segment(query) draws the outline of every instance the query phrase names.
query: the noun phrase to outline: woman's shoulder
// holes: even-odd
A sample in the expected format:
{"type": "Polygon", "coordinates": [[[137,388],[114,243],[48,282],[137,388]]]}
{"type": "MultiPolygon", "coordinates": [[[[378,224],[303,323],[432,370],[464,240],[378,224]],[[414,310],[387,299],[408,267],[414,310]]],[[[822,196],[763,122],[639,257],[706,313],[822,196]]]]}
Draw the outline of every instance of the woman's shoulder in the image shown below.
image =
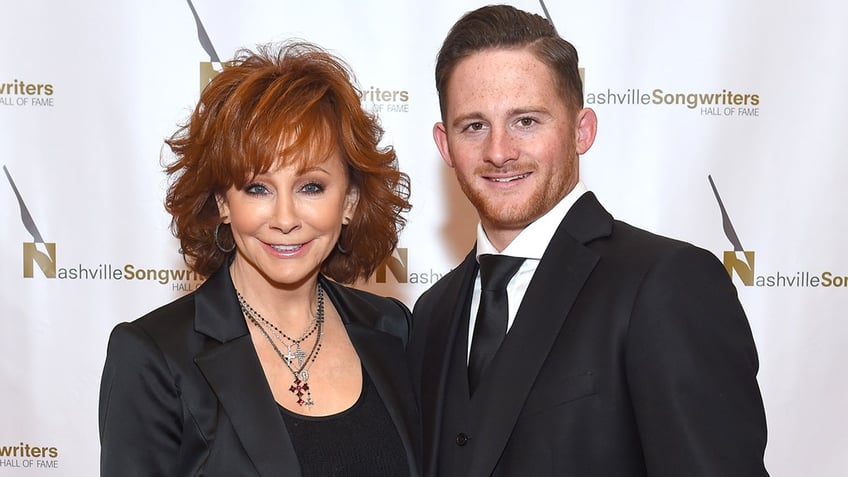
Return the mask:
{"type": "Polygon", "coordinates": [[[189,332],[193,329],[193,325],[195,313],[195,303],[194,294],[188,294],[157,308],[134,320],[116,324],[111,333],[111,340],[129,339],[133,336],[137,339],[159,343],[170,340],[173,336],[182,334],[181,330],[189,332]]]}
{"type": "Polygon", "coordinates": [[[372,328],[392,334],[396,336],[406,343],[408,337],[411,320],[411,313],[407,305],[397,298],[389,296],[384,296],[362,289],[340,284],[329,280],[321,281],[345,322],[356,322],[372,328]]]}

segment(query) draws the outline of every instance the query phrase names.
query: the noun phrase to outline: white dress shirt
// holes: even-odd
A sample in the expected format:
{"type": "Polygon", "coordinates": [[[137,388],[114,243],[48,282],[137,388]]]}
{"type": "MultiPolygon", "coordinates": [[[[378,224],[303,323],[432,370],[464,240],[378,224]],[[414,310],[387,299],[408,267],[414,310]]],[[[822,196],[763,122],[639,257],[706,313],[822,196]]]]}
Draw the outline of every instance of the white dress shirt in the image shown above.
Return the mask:
{"type": "MultiPolygon", "coordinates": [[[[489,240],[481,224],[477,225],[477,247],[476,251],[479,264],[479,256],[485,254],[500,254],[509,256],[526,258],[520,268],[507,285],[508,307],[508,314],[507,333],[511,327],[524,295],[546,249],[562,220],[573,205],[588,189],[582,182],[578,182],[572,190],[557,204],[545,214],[530,224],[518,234],[515,238],[502,252],[498,252],[489,240]]],[[[468,343],[468,351],[469,355],[476,318],[480,302],[481,288],[479,273],[475,279],[470,313],[468,343]]]]}

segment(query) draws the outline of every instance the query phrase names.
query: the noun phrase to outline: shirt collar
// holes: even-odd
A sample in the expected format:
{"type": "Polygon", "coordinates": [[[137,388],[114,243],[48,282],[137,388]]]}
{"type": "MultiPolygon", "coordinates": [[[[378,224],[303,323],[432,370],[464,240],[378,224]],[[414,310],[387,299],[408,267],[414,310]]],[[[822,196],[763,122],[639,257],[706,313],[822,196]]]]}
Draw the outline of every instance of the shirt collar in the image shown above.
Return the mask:
{"type": "Polygon", "coordinates": [[[549,243],[563,219],[578,198],[588,191],[584,183],[578,181],[574,188],[550,210],[522,230],[516,237],[502,252],[498,252],[489,240],[482,226],[478,221],[477,229],[477,257],[484,254],[500,254],[531,259],[540,260],[549,243]]]}

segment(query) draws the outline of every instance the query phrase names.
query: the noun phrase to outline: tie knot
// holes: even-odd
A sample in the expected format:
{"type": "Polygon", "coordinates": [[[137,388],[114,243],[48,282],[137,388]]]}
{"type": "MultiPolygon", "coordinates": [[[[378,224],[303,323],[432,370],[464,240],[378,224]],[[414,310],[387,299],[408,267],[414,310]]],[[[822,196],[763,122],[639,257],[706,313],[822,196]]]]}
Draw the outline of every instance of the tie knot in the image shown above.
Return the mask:
{"type": "Polygon", "coordinates": [[[482,289],[492,291],[505,289],[507,284],[512,277],[518,270],[525,259],[524,258],[501,255],[486,254],[479,257],[480,272],[482,289]]]}

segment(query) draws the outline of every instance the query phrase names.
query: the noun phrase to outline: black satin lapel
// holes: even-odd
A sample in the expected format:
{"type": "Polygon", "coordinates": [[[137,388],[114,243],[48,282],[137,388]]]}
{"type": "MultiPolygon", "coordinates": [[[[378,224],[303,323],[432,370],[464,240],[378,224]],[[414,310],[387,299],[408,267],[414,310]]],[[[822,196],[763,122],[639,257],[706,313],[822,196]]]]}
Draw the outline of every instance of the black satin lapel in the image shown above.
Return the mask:
{"type": "Polygon", "coordinates": [[[298,460],[277,404],[268,385],[249,334],[197,355],[195,361],[220,401],[247,453],[261,475],[279,475],[281,469],[286,469],[286,475],[301,476],[298,460]]]}
{"type": "Polygon", "coordinates": [[[471,475],[490,475],[505,446],[528,394],[579,293],[598,260],[597,254],[578,243],[561,228],[552,241],[541,261],[527,290],[514,322],[501,348],[495,356],[477,390],[472,404],[476,417],[473,421],[480,423],[476,437],[481,451],[472,456],[471,475]]]}
{"type": "Polygon", "coordinates": [[[242,314],[228,268],[226,264],[212,274],[200,287],[195,296],[196,309],[195,313],[195,329],[199,332],[211,337],[221,342],[226,342],[239,337],[247,335],[249,332],[242,314]]]}
{"type": "Polygon", "coordinates": [[[342,320],[345,325],[352,323],[361,323],[367,328],[375,328],[380,317],[378,311],[374,306],[361,298],[344,286],[331,281],[322,275],[319,275],[319,282],[336,309],[339,313],[342,320]]]}
{"type": "Polygon", "coordinates": [[[420,448],[420,420],[416,413],[416,402],[412,390],[412,384],[406,363],[402,358],[405,356],[401,340],[388,334],[356,324],[349,324],[346,329],[363,366],[369,375],[384,403],[398,431],[407,454],[411,476],[417,476],[418,463],[416,457],[420,448]]]}

